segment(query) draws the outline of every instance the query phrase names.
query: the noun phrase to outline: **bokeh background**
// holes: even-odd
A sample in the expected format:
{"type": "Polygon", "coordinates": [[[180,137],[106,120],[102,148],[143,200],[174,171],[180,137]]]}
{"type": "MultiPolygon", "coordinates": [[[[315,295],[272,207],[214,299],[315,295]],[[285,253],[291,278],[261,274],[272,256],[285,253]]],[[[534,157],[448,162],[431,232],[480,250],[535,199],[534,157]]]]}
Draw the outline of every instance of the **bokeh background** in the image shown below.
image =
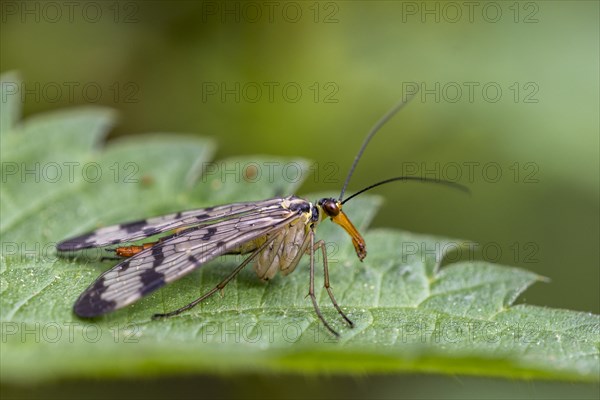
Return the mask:
{"type": "MultiPolygon", "coordinates": [[[[109,138],[148,132],[180,132],[213,137],[218,144],[217,158],[248,153],[306,157],[316,163],[300,193],[340,189],[346,172],[366,132],[381,115],[406,94],[421,88],[410,104],[382,130],[369,147],[350,185],[355,190],[381,179],[406,173],[453,180],[470,186],[470,198],[435,186],[397,184],[379,189],[386,201],[373,225],[473,240],[478,245],[476,251],[462,255],[525,268],[550,278],[551,283],[532,286],[518,301],[539,305],[599,313],[599,203],[599,3],[587,1],[489,2],[396,2],[392,1],[282,2],[149,1],[145,2],[71,2],[1,1],[0,71],[19,70],[23,77],[22,98],[25,115],[86,104],[106,105],[120,111],[120,122],[109,138]]],[[[598,387],[427,377],[330,377],[325,380],[277,377],[241,377],[237,386],[225,384],[223,379],[206,377],[164,381],[159,388],[134,382],[110,383],[117,394],[124,385],[135,385],[135,393],[151,395],[171,387],[196,392],[195,380],[214,389],[196,395],[299,396],[285,390],[286,382],[322,397],[374,395],[378,397],[425,397],[451,395],[479,397],[597,396],[598,387]]],[[[78,396],[87,385],[70,382],[27,393],[59,394],[67,387],[78,396]]]]}

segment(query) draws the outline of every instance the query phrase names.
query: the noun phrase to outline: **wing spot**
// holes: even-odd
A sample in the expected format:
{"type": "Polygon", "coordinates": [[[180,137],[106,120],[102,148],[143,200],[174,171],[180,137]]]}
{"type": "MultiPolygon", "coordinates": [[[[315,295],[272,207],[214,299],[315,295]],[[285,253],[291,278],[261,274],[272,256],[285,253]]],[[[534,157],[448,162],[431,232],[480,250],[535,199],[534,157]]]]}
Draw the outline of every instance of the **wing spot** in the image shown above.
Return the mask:
{"type": "Polygon", "coordinates": [[[143,234],[148,236],[152,236],[160,232],[160,231],[155,228],[147,228],[142,230],[143,234]]]}
{"type": "Polygon", "coordinates": [[[218,230],[214,227],[210,227],[209,229],[208,227],[207,233],[201,237],[201,239],[207,241],[211,239],[215,234],[217,231],[218,230]]]}
{"type": "Polygon", "coordinates": [[[155,268],[163,264],[165,258],[163,250],[163,248],[159,246],[153,246],[152,249],[152,256],[154,257],[152,267],[155,268]]]}
{"type": "Polygon", "coordinates": [[[143,285],[141,289],[141,297],[159,288],[165,284],[164,275],[163,273],[158,272],[154,269],[148,269],[139,276],[143,285]]]}
{"type": "Polygon", "coordinates": [[[108,301],[103,299],[102,296],[108,288],[105,283],[104,279],[100,277],[93,285],[83,292],[74,305],[73,310],[77,316],[89,318],[98,316],[107,313],[116,309],[118,304],[114,301],[108,301]]]}
{"type": "Polygon", "coordinates": [[[147,225],[147,221],[145,220],[137,220],[139,221],[135,221],[121,224],[119,226],[120,229],[124,230],[129,233],[138,231],[142,228],[147,225]]]}
{"type": "Polygon", "coordinates": [[[127,271],[131,265],[130,264],[130,260],[127,260],[120,265],[118,270],[121,271],[127,271]]]}

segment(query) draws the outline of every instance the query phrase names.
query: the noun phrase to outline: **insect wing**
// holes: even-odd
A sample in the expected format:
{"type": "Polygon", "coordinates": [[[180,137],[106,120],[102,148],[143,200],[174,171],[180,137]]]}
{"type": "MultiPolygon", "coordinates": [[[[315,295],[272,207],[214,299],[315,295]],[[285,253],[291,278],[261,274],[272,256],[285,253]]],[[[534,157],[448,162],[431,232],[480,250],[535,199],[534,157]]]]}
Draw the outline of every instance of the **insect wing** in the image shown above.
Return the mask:
{"type": "Polygon", "coordinates": [[[279,206],[263,208],[239,217],[232,218],[207,226],[201,226],[170,237],[141,252],[134,256],[123,261],[100,276],[89,288],[84,291],[75,304],[74,309],[75,313],[83,317],[94,317],[126,306],[170,282],[177,280],[203,264],[219,256],[236,251],[240,246],[286,227],[290,223],[299,218],[299,214],[279,206]]]}
{"type": "Polygon", "coordinates": [[[69,252],[92,248],[109,246],[139,240],[173,230],[202,225],[214,224],[222,220],[260,211],[267,213],[272,210],[280,207],[282,199],[270,199],[264,201],[241,203],[235,203],[214,207],[180,212],[156,217],[148,219],[129,222],[106,227],[75,237],[65,240],[57,244],[57,251],[62,252],[69,252]]]}

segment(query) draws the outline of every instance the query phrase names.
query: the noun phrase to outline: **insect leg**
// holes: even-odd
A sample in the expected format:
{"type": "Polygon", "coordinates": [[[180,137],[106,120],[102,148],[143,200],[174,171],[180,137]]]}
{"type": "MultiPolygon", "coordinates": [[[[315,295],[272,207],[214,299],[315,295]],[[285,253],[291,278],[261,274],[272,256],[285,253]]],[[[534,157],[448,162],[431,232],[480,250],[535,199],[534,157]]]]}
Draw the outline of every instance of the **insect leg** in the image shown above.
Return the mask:
{"type": "Polygon", "coordinates": [[[315,242],[314,231],[310,230],[309,232],[311,244],[310,259],[310,270],[309,277],[310,275],[309,288],[309,295],[313,304],[313,306],[318,317],[324,325],[334,336],[339,337],[339,335],[328,323],[324,318],[317,303],[316,297],[314,291],[314,269],[315,259],[314,255],[316,251],[315,242]]]}
{"type": "Polygon", "coordinates": [[[157,319],[171,317],[177,315],[194,307],[198,304],[222,289],[251,261],[267,246],[272,242],[275,236],[264,243],[249,256],[225,278],[212,289],[200,297],[188,304],[171,312],[162,314],[160,313],[152,315],[152,319],[157,319]]]}
{"type": "Polygon", "coordinates": [[[338,304],[335,298],[332,290],[330,286],[329,278],[328,265],[326,246],[324,240],[319,240],[313,248],[313,251],[317,251],[318,247],[322,250],[324,273],[324,286],[327,291],[332,303],[338,312],[344,319],[350,327],[354,327],[354,323],[349,319],[341,309],[338,304]]]}

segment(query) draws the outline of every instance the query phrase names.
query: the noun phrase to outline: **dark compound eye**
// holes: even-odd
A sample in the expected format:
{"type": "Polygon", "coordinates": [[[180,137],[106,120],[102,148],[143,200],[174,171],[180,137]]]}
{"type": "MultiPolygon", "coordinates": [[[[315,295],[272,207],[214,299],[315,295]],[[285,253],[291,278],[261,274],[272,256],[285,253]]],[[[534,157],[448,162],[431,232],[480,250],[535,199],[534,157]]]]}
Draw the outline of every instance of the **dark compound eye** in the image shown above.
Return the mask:
{"type": "Polygon", "coordinates": [[[339,214],[340,210],[336,200],[332,199],[322,199],[320,202],[323,210],[328,216],[333,217],[337,216],[339,214]]]}

